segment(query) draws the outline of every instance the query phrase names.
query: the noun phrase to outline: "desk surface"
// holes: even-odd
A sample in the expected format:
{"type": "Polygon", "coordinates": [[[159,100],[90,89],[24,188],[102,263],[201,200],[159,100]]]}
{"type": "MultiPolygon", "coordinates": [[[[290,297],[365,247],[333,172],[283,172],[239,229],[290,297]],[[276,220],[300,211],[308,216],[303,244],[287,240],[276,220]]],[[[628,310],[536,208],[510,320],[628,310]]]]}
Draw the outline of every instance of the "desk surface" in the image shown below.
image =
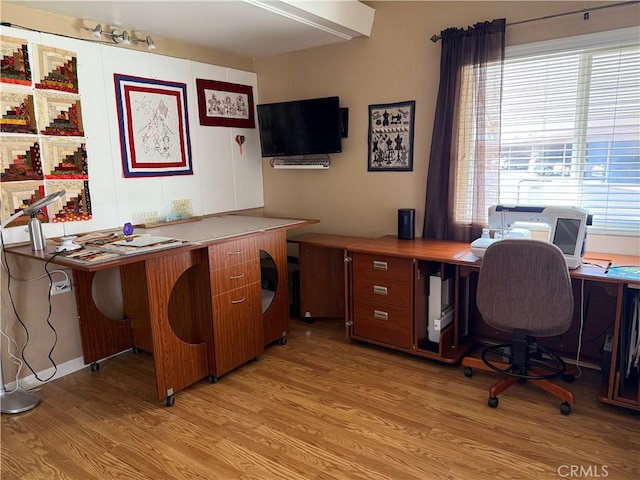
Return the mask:
{"type": "MultiPolygon", "coordinates": [[[[370,238],[322,234],[316,233],[305,233],[288,239],[291,242],[321,247],[345,249],[352,252],[371,253],[430,261],[439,261],[454,264],[480,267],[481,260],[471,252],[469,242],[417,238],[413,240],[403,240],[391,235],[371,239],[370,238]]],[[[575,278],[586,278],[615,283],[640,283],[628,280],[607,276],[605,271],[610,262],[617,265],[640,266],[640,257],[628,255],[593,252],[587,252],[583,260],[583,266],[571,271],[571,276],[575,278]]]]}
{"type": "Polygon", "coordinates": [[[184,251],[201,248],[205,245],[245,235],[263,232],[276,229],[286,229],[299,227],[319,222],[315,220],[289,219],[229,214],[204,218],[200,221],[163,226],[149,229],[137,228],[135,233],[146,233],[156,236],[161,236],[175,238],[186,242],[184,246],[158,250],[152,252],[132,255],[122,255],[110,260],[93,263],[82,263],[55,256],[55,245],[47,245],[44,250],[36,251],[31,250],[30,244],[23,244],[7,247],[5,251],[21,256],[46,261],[50,259],[52,263],[64,265],[79,270],[91,272],[134,263],[144,260],[184,251]]]}

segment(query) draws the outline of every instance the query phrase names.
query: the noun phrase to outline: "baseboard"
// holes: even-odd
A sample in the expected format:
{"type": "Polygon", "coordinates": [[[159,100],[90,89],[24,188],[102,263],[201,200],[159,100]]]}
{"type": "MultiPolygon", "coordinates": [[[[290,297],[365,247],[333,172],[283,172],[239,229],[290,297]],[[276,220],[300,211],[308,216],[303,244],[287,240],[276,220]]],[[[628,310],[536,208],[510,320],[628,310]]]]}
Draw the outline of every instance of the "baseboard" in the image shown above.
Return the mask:
{"type": "MultiPolygon", "coordinates": [[[[23,390],[29,390],[40,386],[44,383],[55,380],[80,370],[88,366],[89,365],[84,363],[83,357],[78,357],[58,365],[57,366],[57,370],[54,376],[45,382],[41,382],[33,374],[19,379],[20,387],[23,390]]],[[[55,369],[52,367],[36,373],[40,379],[47,378],[54,373],[55,369]]],[[[16,382],[14,381],[4,385],[7,391],[12,391],[15,387],[16,382]]],[[[101,361],[114,357],[131,350],[132,349],[127,349],[104,358],[101,361]]]]}
{"type": "MultiPolygon", "coordinates": [[[[55,374],[49,381],[57,379],[80,370],[86,366],[83,361],[83,357],[79,357],[63,363],[57,366],[57,371],[55,374]]],[[[29,390],[40,386],[44,383],[40,381],[33,374],[19,379],[20,388],[24,390],[29,390]]],[[[50,377],[54,373],[55,369],[52,367],[47,369],[37,372],[38,377],[42,379],[50,377]]],[[[6,391],[12,391],[15,387],[15,380],[5,385],[6,391]]]]}

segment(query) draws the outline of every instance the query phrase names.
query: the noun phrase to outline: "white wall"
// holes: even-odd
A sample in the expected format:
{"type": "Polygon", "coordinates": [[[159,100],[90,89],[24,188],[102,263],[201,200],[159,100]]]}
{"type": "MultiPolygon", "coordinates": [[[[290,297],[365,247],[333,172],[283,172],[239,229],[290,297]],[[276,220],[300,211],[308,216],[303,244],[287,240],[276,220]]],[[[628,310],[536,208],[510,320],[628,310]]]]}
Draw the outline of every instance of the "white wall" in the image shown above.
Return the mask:
{"type": "MultiPolygon", "coordinates": [[[[238,83],[253,86],[254,103],[257,103],[257,78],[255,73],[248,72],[118,47],[18,29],[3,27],[1,31],[4,35],[28,40],[34,83],[39,81],[38,60],[34,54],[33,43],[75,52],[78,60],[78,76],[87,152],[89,180],[93,219],[89,221],[65,223],[64,229],[61,224],[44,224],[43,229],[46,237],[120,227],[126,222],[139,223],[141,212],[157,211],[161,218],[171,211],[171,201],[179,199],[190,199],[196,216],[263,206],[263,182],[258,130],[201,126],[199,120],[195,79],[200,78],[238,83]],[[186,84],[188,117],[190,133],[193,174],[161,177],[125,178],[123,174],[113,73],[117,73],[186,84]],[[242,156],[235,141],[236,135],[245,135],[242,156]]],[[[28,241],[28,234],[22,226],[3,230],[5,243],[28,241]]]]}

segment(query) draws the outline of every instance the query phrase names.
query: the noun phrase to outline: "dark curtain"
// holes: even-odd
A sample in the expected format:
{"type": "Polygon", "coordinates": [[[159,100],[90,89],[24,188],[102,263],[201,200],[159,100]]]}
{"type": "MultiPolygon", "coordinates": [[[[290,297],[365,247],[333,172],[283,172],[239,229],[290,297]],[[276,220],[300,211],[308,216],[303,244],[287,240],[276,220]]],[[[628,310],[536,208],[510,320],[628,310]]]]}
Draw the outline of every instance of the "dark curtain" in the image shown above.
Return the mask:
{"type": "Polygon", "coordinates": [[[505,42],[505,19],[497,19],[490,22],[482,22],[466,29],[450,28],[441,32],[442,46],[439,89],[436,108],[428,171],[423,237],[428,238],[471,241],[480,236],[487,214],[488,206],[498,201],[500,110],[505,42]],[[456,185],[460,186],[464,191],[457,190],[456,185]]]}

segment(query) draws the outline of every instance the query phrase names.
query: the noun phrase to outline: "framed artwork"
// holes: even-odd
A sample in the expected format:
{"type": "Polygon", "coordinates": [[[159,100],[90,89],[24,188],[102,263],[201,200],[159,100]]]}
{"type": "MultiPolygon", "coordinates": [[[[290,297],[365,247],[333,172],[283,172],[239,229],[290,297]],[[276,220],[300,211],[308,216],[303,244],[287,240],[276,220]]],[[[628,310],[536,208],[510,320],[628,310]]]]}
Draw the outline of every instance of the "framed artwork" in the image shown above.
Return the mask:
{"type": "Polygon", "coordinates": [[[413,145],[414,131],[415,101],[407,101],[398,103],[369,105],[368,158],[368,171],[413,171],[413,145]]]}
{"type": "Polygon", "coordinates": [[[186,84],[119,74],[114,74],[114,79],[124,177],[138,177],[188,175],[193,174],[187,106],[186,84]]]}
{"type": "Polygon", "coordinates": [[[212,80],[196,79],[200,125],[209,126],[220,126],[246,128],[255,128],[254,105],[252,87],[244,85],[212,80]]]}

